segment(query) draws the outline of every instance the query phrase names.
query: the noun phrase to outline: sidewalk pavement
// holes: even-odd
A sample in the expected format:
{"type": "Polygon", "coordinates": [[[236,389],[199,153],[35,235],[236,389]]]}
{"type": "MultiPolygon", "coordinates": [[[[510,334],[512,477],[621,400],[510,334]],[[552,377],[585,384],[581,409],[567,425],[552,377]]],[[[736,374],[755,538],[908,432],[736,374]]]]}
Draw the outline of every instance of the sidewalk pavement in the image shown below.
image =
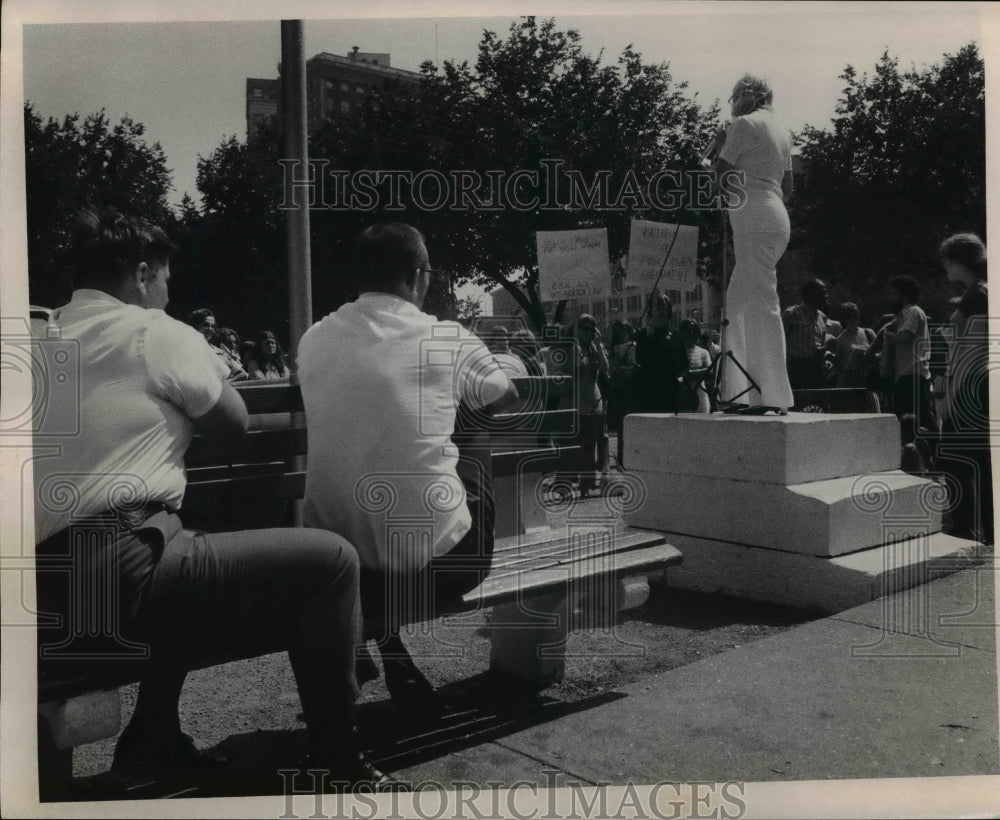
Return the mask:
{"type": "Polygon", "coordinates": [[[557,784],[572,780],[594,784],[652,783],[662,781],[763,781],[999,774],[995,578],[999,564],[991,557],[987,563],[623,687],[615,700],[395,772],[395,776],[411,781],[538,782],[540,773],[549,769],[557,784]]]}

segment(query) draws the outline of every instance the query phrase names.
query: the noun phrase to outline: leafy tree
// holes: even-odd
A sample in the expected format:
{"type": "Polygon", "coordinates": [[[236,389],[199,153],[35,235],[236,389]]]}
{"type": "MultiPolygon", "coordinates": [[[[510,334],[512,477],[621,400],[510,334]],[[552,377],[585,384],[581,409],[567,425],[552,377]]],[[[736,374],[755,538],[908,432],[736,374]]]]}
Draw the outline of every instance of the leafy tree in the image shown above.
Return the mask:
{"type": "Polygon", "coordinates": [[[794,241],[810,253],[812,272],[829,279],[841,295],[884,300],[867,310],[873,314],[883,312],[887,279],[896,274],[910,274],[923,284],[926,304],[938,310],[950,293],[939,271],[936,250],[940,241],[952,232],[969,229],[985,235],[985,127],[984,64],[974,43],[934,66],[900,72],[897,59],[884,52],[872,75],[861,76],[849,65],[841,76],[846,84],[830,129],[806,128],[801,136],[802,175],[792,215],[794,241]]]}
{"type": "Polygon", "coordinates": [[[24,107],[27,217],[30,297],[33,303],[56,307],[68,300],[72,287],[71,272],[65,255],[74,216],[84,207],[114,207],[124,212],[137,213],[171,229],[176,223],[166,198],[172,184],[165,156],[158,142],[146,143],[144,126],[127,117],[113,125],[102,110],[83,119],[77,114],[44,120],[28,102],[24,107]]]}
{"type": "Polygon", "coordinates": [[[255,139],[245,143],[232,136],[222,142],[209,156],[198,159],[197,185],[203,199],[200,209],[189,202],[182,206],[183,227],[179,260],[182,273],[175,273],[172,289],[172,313],[184,317],[191,308],[208,307],[217,313],[218,324],[232,326],[247,338],[264,328],[274,331],[285,345],[288,339],[288,288],[281,178],[278,164],[280,139],[274,127],[259,132],[255,139]]]}
{"type": "Polygon", "coordinates": [[[482,312],[482,307],[481,300],[473,296],[469,296],[458,300],[457,311],[457,320],[466,326],[470,326],[474,320],[480,316],[482,312]]]}
{"type": "Polygon", "coordinates": [[[717,238],[718,220],[703,211],[662,209],[643,199],[648,180],[662,168],[684,171],[697,167],[697,154],[716,126],[717,107],[705,111],[674,81],[666,64],[648,65],[629,47],[611,66],[583,52],[576,31],[557,31],[554,21],[528,17],[511,25],[506,40],[484,31],[476,65],[445,63],[440,70],[425,63],[419,89],[390,84],[369,98],[351,118],[327,121],[315,134],[310,156],[328,159],[326,191],[345,190],[341,175],[366,170],[430,171],[420,192],[402,186],[394,202],[388,182],[380,186],[371,210],[333,208],[312,214],[317,237],[322,237],[321,264],[336,270],[342,266],[349,238],[374,218],[394,218],[417,223],[428,237],[434,266],[451,270],[455,281],[506,287],[537,325],[545,321],[538,291],[535,231],[608,226],[612,257],[626,253],[631,219],[635,216],[702,226],[704,274],[717,238]],[[436,172],[446,176],[445,190],[454,194],[456,187],[451,171],[479,174],[471,208],[447,198],[443,207],[418,207],[436,199],[436,172]],[[575,172],[586,186],[605,176],[606,201],[569,198],[569,182],[575,172]],[[499,192],[490,184],[490,171],[505,181],[517,170],[538,174],[538,181],[528,180],[499,192]],[[561,194],[546,203],[545,170],[556,180],[561,194]],[[512,198],[530,201],[537,195],[540,201],[530,208],[513,207],[512,198]]]}

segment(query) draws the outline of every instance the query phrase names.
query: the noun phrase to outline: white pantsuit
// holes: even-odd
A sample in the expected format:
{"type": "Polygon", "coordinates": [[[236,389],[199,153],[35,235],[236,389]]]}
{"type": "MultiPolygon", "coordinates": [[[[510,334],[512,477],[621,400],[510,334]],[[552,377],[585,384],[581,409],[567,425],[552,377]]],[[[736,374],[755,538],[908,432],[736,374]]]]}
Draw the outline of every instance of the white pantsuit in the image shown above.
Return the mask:
{"type": "MultiPolygon", "coordinates": [[[[786,368],[784,334],[777,291],[776,265],[788,243],[790,232],[788,215],[783,203],[781,181],[785,172],[791,169],[790,142],[788,134],[776,126],[769,109],[759,109],[734,120],[728,131],[720,157],[745,175],[742,187],[746,195],[738,207],[731,207],[729,213],[733,234],[735,265],[727,291],[726,311],[729,322],[723,333],[724,348],[731,353],[758,385],[761,391],[751,390],[735,400],[742,403],[787,408],[794,404],[786,368]]],[[[731,360],[726,359],[721,399],[730,400],[749,387],[748,381],[731,360]]]]}

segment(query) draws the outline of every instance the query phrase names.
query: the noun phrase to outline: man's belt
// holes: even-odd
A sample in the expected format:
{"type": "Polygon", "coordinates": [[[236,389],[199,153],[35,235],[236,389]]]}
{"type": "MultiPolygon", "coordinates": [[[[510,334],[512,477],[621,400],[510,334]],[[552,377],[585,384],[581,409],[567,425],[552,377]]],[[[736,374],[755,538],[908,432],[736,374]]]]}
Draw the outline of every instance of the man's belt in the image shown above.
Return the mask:
{"type": "Polygon", "coordinates": [[[106,529],[110,527],[114,532],[124,532],[137,528],[155,514],[168,509],[165,504],[158,502],[153,502],[134,509],[109,509],[99,514],[82,519],[72,521],[71,527],[75,529],[106,529]]]}

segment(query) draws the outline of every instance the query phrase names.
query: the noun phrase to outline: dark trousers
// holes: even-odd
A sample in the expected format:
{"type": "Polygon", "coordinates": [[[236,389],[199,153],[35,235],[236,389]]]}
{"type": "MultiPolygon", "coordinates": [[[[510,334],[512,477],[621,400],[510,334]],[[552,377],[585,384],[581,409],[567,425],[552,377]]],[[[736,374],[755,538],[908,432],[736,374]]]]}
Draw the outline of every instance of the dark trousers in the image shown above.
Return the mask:
{"type": "Polygon", "coordinates": [[[464,449],[458,472],[465,488],[472,522],[470,529],[447,553],[435,557],[417,573],[407,574],[385,569],[362,568],[360,574],[361,603],[364,617],[364,638],[380,641],[397,633],[403,624],[430,620],[437,616],[439,610],[457,605],[462,595],[477,587],[491,570],[494,548],[495,503],[491,477],[485,462],[473,458],[464,449]]]}
{"type": "Polygon", "coordinates": [[[788,358],[786,362],[789,382],[793,390],[820,389],[825,388],[825,377],[823,365],[823,360],[814,357],[806,358],[788,358]]]}
{"type": "Polygon", "coordinates": [[[606,473],[608,469],[610,441],[607,428],[607,416],[603,414],[582,414],[578,415],[578,430],[576,442],[580,449],[579,454],[576,458],[575,472],[578,477],[581,491],[592,489],[596,484],[596,473],[606,473]]]}
{"type": "Polygon", "coordinates": [[[133,662],[141,680],[169,691],[164,681],[175,680],[177,691],[190,668],[287,648],[297,679],[307,721],[330,721],[330,710],[344,715],[359,693],[354,672],[354,646],[360,634],[357,552],[346,540],[332,533],[313,529],[275,529],[195,535],[184,531],[177,515],[161,511],[134,529],[118,533],[92,525],[72,526],[43,541],[36,549],[39,613],[39,644],[43,665],[55,671],[84,666],[91,676],[113,665],[133,662]]]}
{"type": "Polygon", "coordinates": [[[938,432],[938,422],[932,399],[930,380],[914,375],[898,377],[894,383],[893,398],[893,411],[899,418],[910,413],[916,417],[918,429],[922,427],[927,430],[938,432]]]}

